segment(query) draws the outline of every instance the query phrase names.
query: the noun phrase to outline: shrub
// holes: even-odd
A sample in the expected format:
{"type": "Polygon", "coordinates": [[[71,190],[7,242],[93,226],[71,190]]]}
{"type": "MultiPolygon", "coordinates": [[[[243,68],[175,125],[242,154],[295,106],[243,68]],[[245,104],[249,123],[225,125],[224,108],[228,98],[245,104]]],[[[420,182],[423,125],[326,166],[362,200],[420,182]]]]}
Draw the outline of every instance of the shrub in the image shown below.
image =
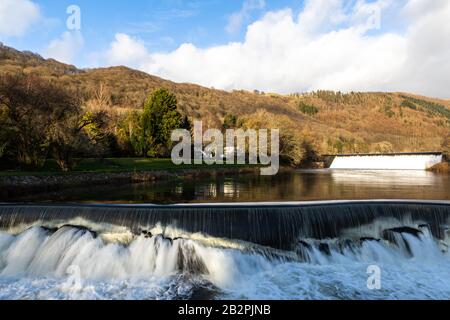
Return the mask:
{"type": "Polygon", "coordinates": [[[302,113],[312,116],[316,115],[319,111],[319,109],[313,105],[310,105],[303,102],[300,102],[299,104],[299,108],[302,113]]]}
{"type": "Polygon", "coordinates": [[[223,121],[223,129],[229,129],[236,128],[237,126],[237,116],[230,114],[226,114],[223,121]]]}
{"type": "Polygon", "coordinates": [[[414,110],[417,110],[417,106],[412,102],[408,100],[407,101],[406,99],[402,101],[401,106],[404,107],[414,110]]]}

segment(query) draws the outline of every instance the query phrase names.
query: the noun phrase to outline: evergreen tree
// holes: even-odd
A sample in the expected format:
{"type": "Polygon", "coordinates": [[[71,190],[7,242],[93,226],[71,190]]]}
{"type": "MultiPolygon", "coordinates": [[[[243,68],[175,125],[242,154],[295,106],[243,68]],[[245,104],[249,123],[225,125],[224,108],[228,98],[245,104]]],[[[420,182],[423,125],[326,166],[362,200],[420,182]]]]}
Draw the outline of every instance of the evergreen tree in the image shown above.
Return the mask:
{"type": "Polygon", "coordinates": [[[143,156],[156,157],[165,157],[170,155],[170,149],[172,145],[171,138],[172,131],[176,129],[190,129],[189,121],[180,114],[177,110],[177,100],[174,94],[170,93],[167,89],[159,89],[152,93],[145,104],[143,113],[140,119],[140,136],[137,148],[143,156]]]}

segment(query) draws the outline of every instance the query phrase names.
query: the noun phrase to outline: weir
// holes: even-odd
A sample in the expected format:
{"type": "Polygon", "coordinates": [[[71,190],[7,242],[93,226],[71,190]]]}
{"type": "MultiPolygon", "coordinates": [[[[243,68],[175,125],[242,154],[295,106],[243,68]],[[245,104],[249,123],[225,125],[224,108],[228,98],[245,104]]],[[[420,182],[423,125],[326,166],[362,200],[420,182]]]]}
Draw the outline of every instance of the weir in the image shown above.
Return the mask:
{"type": "Polygon", "coordinates": [[[200,233],[212,237],[243,241],[284,250],[292,250],[300,239],[322,239],[342,237],[349,229],[361,229],[360,236],[378,236],[364,232],[365,226],[382,221],[390,228],[403,227],[410,224],[427,225],[434,236],[441,239],[445,237],[450,219],[450,202],[442,201],[383,201],[337,201],[302,203],[209,204],[160,206],[154,205],[22,205],[6,204],[0,205],[0,229],[11,230],[16,227],[37,225],[51,227],[56,224],[60,226],[77,219],[99,224],[108,224],[127,228],[136,235],[157,226],[174,228],[189,233],[200,233]]]}
{"type": "Polygon", "coordinates": [[[354,154],[332,155],[324,156],[328,159],[329,167],[332,169],[351,169],[396,170],[426,170],[443,161],[443,154],[439,152],[430,152],[428,153],[403,153],[381,154],[354,154]]]}

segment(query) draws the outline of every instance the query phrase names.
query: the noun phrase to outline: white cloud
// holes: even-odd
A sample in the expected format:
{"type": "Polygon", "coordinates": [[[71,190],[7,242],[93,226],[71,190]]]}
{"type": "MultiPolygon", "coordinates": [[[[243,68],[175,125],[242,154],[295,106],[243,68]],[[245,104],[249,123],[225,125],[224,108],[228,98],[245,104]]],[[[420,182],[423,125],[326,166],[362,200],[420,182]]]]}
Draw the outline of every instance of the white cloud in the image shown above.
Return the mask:
{"type": "Polygon", "coordinates": [[[244,0],[243,4],[241,8],[238,12],[231,14],[228,20],[228,24],[226,27],[226,31],[231,34],[237,32],[242,26],[245,20],[249,18],[250,13],[255,10],[259,10],[265,8],[265,0],[244,0]]]}
{"type": "MultiPolygon", "coordinates": [[[[248,26],[245,40],[208,48],[199,48],[186,42],[174,51],[166,53],[150,53],[141,41],[119,33],[106,54],[110,64],[123,64],[179,82],[191,82],[223,89],[254,89],[284,93],[323,89],[350,91],[409,91],[433,96],[450,97],[448,86],[450,82],[450,34],[450,1],[437,0],[432,4],[425,0],[405,0],[402,9],[396,15],[405,19],[406,30],[396,32],[383,30],[368,32],[363,13],[367,11],[369,2],[359,0],[349,9],[342,0],[325,1],[309,0],[302,11],[296,15],[289,9],[267,13],[264,17],[248,26]]],[[[371,1],[371,6],[376,5],[387,8],[392,1],[380,0],[375,3],[371,1]]]]}
{"type": "Polygon", "coordinates": [[[39,6],[29,0],[0,0],[0,36],[9,37],[18,37],[24,35],[31,25],[39,20],[41,16],[39,6]]]}
{"type": "Polygon", "coordinates": [[[55,59],[62,62],[70,64],[74,62],[78,55],[81,51],[84,45],[84,39],[80,31],[67,31],[62,34],[60,38],[54,39],[48,46],[45,51],[44,56],[55,59]]]}
{"type": "Polygon", "coordinates": [[[425,14],[431,14],[436,11],[444,7],[448,4],[448,0],[435,0],[431,1],[427,0],[409,0],[406,4],[403,9],[403,13],[410,17],[415,19],[419,18],[425,14]]]}
{"type": "Polygon", "coordinates": [[[115,41],[112,42],[106,56],[107,61],[108,65],[125,65],[139,68],[142,62],[147,62],[148,59],[150,59],[149,54],[143,42],[126,34],[120,33],[115,35],[115,41]]]}
{"type": "MultiPolygon", "coordinates": [[[[403,89],[418,92],[423,92],[430,95],[450,98],[450,91],[449,87],[450,79],[450,25],[448,22],[450,18],[450,1],[442,1],[436,0],[430,10],[422,10],[422,15],[414,25],[408,30],[407,39],[407,48],[408,56],[403,68],[403,72],[398,76],[398,81],[403,89]]],[[[412,1],[418,4],[426,1],[420,0],[412,1]]]]}
{"type": "Polygon", "coordinates": [[[341,0],[316,0],[314,1],[307,1],[303,10],[298,17],[299,27],[309,33],[322,32],[336,26],[345,21],[346,17],[341,0]]]}

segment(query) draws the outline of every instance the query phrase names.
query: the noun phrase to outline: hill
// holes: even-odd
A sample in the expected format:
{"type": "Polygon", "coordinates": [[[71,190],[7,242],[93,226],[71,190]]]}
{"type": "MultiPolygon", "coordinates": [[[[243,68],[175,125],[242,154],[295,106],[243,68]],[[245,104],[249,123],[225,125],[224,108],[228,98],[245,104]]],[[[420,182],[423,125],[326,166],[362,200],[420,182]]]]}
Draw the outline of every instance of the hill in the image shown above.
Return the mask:
{"type": "Polygon", "coordinates": [[[191,119],[201,119],[207,127],[221,128],[227,116],[237,120],[235,125],[245,127],[274,127],[281,129],[284,139],[307,140],[318,153],[389,152],[412,152],[441,150],[445,140],[450,134],[450,100],[445,100],[425,97],[407,93],[360,92],[344,93],[328,91],[282,95],[260,92],[237,91],[229,92],[186,83],[177,83],[124,67],[117,67],[93,69],[80,69],[51,59],[47,60],[32,52],[21,52],[0,44],[0,74],[9,73],[20,73],[35,74],[58,82],[79,92],[86,108],[101,108],[111,114],[115,122],[124,117],[132,110],[141,110],[148,94],[158,88],[165,87],[177,95],[179,111],[191,119]]]}

